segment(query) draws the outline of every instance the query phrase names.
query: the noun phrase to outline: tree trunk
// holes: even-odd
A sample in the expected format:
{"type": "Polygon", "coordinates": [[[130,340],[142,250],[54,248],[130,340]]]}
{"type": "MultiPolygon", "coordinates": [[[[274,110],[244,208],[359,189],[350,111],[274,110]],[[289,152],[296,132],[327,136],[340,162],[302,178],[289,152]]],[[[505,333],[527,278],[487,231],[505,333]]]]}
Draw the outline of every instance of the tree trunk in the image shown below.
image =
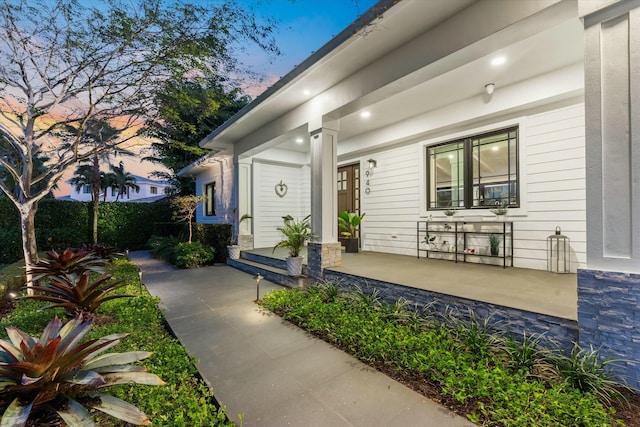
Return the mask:
{"type": "Polygon", "coordinates": [[[23,253],[25,261],[26,271],[27,291],[28,295],[33,295],[32,284],[32,276],[29,272],[31,267],[38,263],[38,259],[37,246],[35,232],[35,217],[37,209],[37,204],[30,205],[28,204],[23,204],[19,207],[21,231],[23,246],[23,253]]]}
{"type": "Polygon", "coordinates": [[[98,214],[99,208],[100,186],[100,178],[99,159],[97,155],[93,156],[92,173],[92,199],[93,207],[92,230],[92,240],[95,245],[98,240],[98,214]]]}

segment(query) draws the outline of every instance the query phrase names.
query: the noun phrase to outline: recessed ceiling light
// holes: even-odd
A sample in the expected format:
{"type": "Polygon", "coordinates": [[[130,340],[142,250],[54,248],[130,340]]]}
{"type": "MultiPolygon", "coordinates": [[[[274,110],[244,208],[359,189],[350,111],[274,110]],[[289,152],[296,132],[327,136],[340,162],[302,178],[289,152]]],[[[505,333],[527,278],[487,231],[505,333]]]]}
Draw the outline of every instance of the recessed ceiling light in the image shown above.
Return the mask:
{"type": "Polygon", "coordinates": [[[301,138],[296,138],[295,142],[299,144],[303,143],[305,141],[301,138]]]}
{"type": "Polygon", "coordinates": [[[369,118],[371,115],[372,114],[368,111],[364,111],[360,113],[360,117],[363,118],[369,118]]]}
{"type": "Polygon", "coordinates": [[[309,89],[304,89],[303,92],[304,95],[310,95],[310,93],[311,93],[309,89]]]}
{"type": "Polygon", "coordinates": [[[506,57],[502,56],[497,56],[499,57],[496,57],[491,60],[491,64],[492,66],[496,66],[503,65],[505,62],[506,64],[506,57]]]}
{"type": "Polygon", "coordinates": [[[498,151],[499,149],[499,147],[497,146],[493,146],[492,149],[492,151],[498,151]]]}
{"type": "Polygon", "coordinates": [[[454,155],[453,154],[449,154],[448,157],[449,159],[453,159],[454,157],[454,155]]]}

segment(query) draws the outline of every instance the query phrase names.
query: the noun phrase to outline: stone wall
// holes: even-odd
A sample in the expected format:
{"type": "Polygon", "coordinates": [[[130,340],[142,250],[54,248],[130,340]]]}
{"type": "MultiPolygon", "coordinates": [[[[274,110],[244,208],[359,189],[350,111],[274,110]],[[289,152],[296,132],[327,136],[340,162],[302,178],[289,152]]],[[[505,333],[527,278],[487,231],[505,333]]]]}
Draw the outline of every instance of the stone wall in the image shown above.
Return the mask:
{"type": "Polygon", "coordinates": [[[324,268],[340,266],[341,264],[341,245],[338,241],[334,243],[309,243],[307,254],[308,258],[307,265],[307,275],[312,278],[321,280],[324,268]]]}
{"type": "Polygon", "coordinates": [[[598,349],[603,357],[621,361],[614,364],[618,373],[626,379],[631,387],[640,391],[640,274],[633,274],[601,271],[595,270],[578,270],[578,321],[580,328],[579,343],[584,348],[591,346],[598,349]]]}
{"type": "Polygon", "coordinates": [[[469,318],[472,312],[475,318],[481,322],[488,318],[494,329],[508,332],[513,334],[515,338],[521,337],[525,331],[528,336],[532,334],[544,334],[550,345],[558,344],[563,351],[569,352],[578,338],[578,325],[575,321],[479,301],[453,296],[431,291],[361,277],[329,270],[325,270],[323,279],[336,283],[344,289],[351,289],[358,287],[362,290],[369,293],[376,289],[384,301],[392,303],[403,298],[420,310],[428,305],[431,309],[444,314],[451,313],[460,318],[469,318]]]}

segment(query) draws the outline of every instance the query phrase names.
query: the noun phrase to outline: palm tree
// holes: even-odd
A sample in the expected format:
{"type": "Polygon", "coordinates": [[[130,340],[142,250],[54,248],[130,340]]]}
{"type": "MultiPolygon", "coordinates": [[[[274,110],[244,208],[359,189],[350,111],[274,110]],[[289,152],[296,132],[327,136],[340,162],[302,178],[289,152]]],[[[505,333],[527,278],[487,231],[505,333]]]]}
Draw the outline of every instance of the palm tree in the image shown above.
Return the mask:
{"type": "Polygon", "coordinates": [[[130,190],[135,190],[133,191],[140,192],[140,187],[136,183],[136,177],[130,173],[125,171],[124,166],[122,160],[117,168],[116,166],[111,166],[111,172],[113,176],[114,181],[111,188],[115,188],[117,192],[116,201],[120,198],[120,196],[128,195],[130,190]]]}
{"type": "MultiPolygon", "coordinates": [[[[92,237],[93,243],[97,243],[98,237],[98,218],[100,193],[103,192],[103,202],[106,198],[107,189],[111,187],[113,179],[107,174],[100,172],[100,162],[107,162],[110,166],[110,156],[125,155],[130,156],[134,153],[118,148],[111,151],[103,151],[87,159],[87,163],[79,165],[74,176],[71,181],[78,192],[85,185],[90,185],[91,189],[91,198],[93,206],[92,237]]],[[[109,123],[99,120],[94,120],[87,124],[83,137],[85,143],[101,146],[120,137],[120,131],[112,127],[109,123]]]]}

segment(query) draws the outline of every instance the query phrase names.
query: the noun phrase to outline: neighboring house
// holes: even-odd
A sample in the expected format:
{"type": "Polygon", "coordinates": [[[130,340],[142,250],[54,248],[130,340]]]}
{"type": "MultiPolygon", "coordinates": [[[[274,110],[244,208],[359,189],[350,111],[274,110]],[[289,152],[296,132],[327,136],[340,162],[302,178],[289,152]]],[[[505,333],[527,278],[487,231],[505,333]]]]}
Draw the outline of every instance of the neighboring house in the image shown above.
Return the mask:
{"type": "MultiPolygon", "coordinates": [[[[165,189],[169,187],[170,183],[166,181],[161,181],[149,179],[138,175],[133,175],[136,179],[136,185],[140,186],[140,191],[129,190],[128,194],[120,195],[119,198],[117,189],[111,188],[107,189],[106,197],[101,193],[100,201],[115,202],[117,197],[119,202],[134,202],[145,203],[158,201],[166,198],[165,189]]],[[[71,194],[62,199],[76,201],[91,201],[91,190],[90,185],[85,185],[78,190],[71,184],[71,194]]]]}
{"type": "MultiPolygon", "coordinates": [[[[444,219],[444,209],[455,208],[463,219],[484,220],[494,218],[489,209],[497,203],[509,203],[509,220],[514,222],[514,267],[547,269],[546,238],[559,226],[571,240],[571,267],[578,272],[578,308],[580,343],[610,350],[613,357],[636,360],[640,352],[640,275],[640,128],[640,31],[638,2],[633,0],[551,0],[541,1],[485,0],[383,0],[201,142],[212,153],[180,172],[196,178],[197,193],[213,195],[212,203],[198,212],[198,222],[230,222],[231,217],[252,213],[252,228],[239,231],[253,234],[255,247],[271,247],[276,241],[283,214],[301,218],[310,213],[318,241],[309,246],[309,274],[321,278],[322,269],[340,262],[336,212],[345,209],[367,213],[360,232],[363,250],[416,256],[416,221],[429,218],[444,219]]],[[[633,384],[640,389],[640,368],[630,370],[633,384]]]]}

